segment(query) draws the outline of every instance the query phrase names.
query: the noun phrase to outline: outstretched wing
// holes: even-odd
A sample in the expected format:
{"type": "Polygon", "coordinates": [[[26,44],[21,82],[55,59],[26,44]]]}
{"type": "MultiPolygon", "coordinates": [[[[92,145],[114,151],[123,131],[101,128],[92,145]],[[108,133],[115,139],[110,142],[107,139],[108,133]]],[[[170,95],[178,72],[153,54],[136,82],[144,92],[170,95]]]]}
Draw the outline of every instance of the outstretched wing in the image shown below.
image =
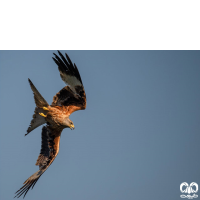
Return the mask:
{"type": "Polygon", "coordinates": [[[55,57],[53,59],[58,66],[59,71],[62,79],[68,86],[67,86],[62,89],[53,97],[53,101],[51,106],[63,106],[67,107],[68,113],[69,115],[73,112],[77,110],[82,110],[86,108],[86,96],[83,84],[82,83],[81,77],[79,73],[78,69],[75,64],[73,65],[68,55],[66,54],[65,53],[66,58],[62,55],[60,51],[58,51],[60,57],[55,54],[54,53],[55,57]]]}
{"type": "Polygon", "coordinates": [[[52,163],[57,155],[58,155],[59,149],[60,137],[62,130],[57,131],[53,130],[48,126],[44,126],[42,130],[42,142],[40,154],[37,160],[36,165],[40,166],[39,167],[39,170],[31,176],[24,182],[24,186],[19,189],[16,193],[16,196],[14,196],[19,198],[19,197],[24,194],[24,198],[31,187],[33,188],[40,177],[47,169],[52,163]]]}

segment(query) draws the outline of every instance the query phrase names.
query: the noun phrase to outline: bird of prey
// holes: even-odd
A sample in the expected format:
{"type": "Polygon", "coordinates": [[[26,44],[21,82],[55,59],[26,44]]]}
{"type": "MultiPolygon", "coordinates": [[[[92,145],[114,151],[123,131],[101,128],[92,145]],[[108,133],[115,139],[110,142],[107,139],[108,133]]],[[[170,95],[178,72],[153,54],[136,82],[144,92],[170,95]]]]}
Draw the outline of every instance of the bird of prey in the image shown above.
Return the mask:
{"type": "Polygon", "coordinates": [[[42,129],[42,141],[40,154],[36,162],[40,169],[25,181],[23,186],[17,191],[15,197],[19,197],[24,194],[24,198],[31,187],[33,188],[38,180],[41,176],[48,168],[52,163],[58,154],[59,150],[59,146],[61,133],[64,128],[74,129],[74,123],[68,118],[72,113],[78,110],[84,110],[86,107],[86,96],[81,77],[77,68],[75,64],[72,63],[68,55],[65,54],[66,58],[58,51],[59,57],[54,53],[53,61],[57,64],[62,80],[68,85],[63,88],[53,97],[53,101],[51,105],[49,105],[36,88],[33,84],[30,79],[28,79],[31,88],[33,92],[36,106],[34,115],[26,134],[25,135],[29,134],[33,130],[39,126],[46,123],[46,124],[42,129]]]}

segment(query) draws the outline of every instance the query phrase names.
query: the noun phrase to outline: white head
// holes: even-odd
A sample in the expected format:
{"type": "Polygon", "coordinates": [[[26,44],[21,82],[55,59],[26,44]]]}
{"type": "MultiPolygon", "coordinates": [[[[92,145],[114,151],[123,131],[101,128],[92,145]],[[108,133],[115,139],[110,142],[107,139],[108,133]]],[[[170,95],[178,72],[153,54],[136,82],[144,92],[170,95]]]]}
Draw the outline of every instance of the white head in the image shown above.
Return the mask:
{"type": "Polygon", "coordinates": [[[68,128],[72,129],[70,130],[75,129],[75,127],[72,121],[68,118],[66,118],[65,122],[64,120],[64,125],[68,128]]]}

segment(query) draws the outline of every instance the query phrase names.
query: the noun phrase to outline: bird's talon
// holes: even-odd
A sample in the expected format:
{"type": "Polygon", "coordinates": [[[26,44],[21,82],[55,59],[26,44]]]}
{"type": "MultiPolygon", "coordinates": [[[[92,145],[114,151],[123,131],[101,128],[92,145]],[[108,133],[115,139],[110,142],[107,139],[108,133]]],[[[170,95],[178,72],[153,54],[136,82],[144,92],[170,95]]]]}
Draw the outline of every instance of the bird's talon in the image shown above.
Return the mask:
{"type": "Polygon", "coordinates": [[[43,107],[43,110],[50,110],[46,107],[43,107]]]}
{"type": "Polygon", "coordinates": [[[44,117],[47,117],[47,115],[42,114],[44,113],[40,113],[38,114],[44,117]]]}

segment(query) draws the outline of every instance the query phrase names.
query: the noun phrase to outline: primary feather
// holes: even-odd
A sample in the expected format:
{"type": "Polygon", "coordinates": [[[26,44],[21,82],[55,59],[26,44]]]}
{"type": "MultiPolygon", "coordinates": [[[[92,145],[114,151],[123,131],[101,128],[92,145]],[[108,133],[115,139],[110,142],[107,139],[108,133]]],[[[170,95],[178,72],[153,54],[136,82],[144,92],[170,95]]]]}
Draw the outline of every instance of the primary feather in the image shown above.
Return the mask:
{"type": "Polygon", "coordinates": [[[59,150],[60,139],[61,133],[63,129],[68,127],[72,129],[74,128],[73,122],[69,118],[70,114],[75,111],[85,109],[86,107],[86,96],[85,92],[79,72],[75,64],[73,65],[68,55],[65,54],[66,58],[58,51],[60,57],[55,54],[55,58],[53,58],[58,67],[62,80],[68,85],[63,88],[53,97],[53,101],[51,105],[49,105],[36,88],[30,80],[29,81],[31,88],[33,92],[36,105],[35,112],[33,118],[29,127],[26,135],[39,126],[47,122],[47,125],[42,128],[42,141],[40,154],[35,165],[39,165],[39,170],[36,172],[25,181],[23,186],[17,191],[15,197],[19,198],[22,194],[25,197],[30,188],[34,189],[33,188],[38,180],[41,176],[48,168],[52,163],[58,154],[59,150]]]}

